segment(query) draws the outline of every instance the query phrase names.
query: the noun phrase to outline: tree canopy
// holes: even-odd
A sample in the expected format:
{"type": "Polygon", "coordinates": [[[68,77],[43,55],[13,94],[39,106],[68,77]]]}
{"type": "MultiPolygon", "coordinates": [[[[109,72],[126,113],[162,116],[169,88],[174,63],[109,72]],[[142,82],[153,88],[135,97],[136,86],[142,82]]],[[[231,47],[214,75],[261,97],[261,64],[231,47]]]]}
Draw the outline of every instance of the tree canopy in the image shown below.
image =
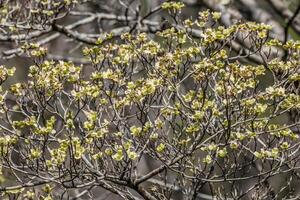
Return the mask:
{"type": "MultiPolygon", "coordinates": [[[[166,1],[160,3],[147,1],[111,1],[49,0],[1,1],[0,18],[1,63],[0,72],[0,199],[131,199],[189,199],[299,199],[300,164],[299,116],[300,102],[299,90],[300,72],[300,41],[298,40],[300,3],[296,9],[287,7],[281,17],[287,17],[286,25],[279,28],[259,20],[234,19],[233,7],[257,1],[220,2],[204,1],[205,9],[200,9],[196,16],[188,15],[186,9],[194,2],[166,1]],[[278,29],[284,32],[278,35],[278,29]],[[24,66],[20,66],[19,58],[24,66]]],[[[273,0],[269,0],[275,10],[286,4],[273,0]]],[[[252,17],[256,17],[254,7],[249,7],[252,17]]]]}

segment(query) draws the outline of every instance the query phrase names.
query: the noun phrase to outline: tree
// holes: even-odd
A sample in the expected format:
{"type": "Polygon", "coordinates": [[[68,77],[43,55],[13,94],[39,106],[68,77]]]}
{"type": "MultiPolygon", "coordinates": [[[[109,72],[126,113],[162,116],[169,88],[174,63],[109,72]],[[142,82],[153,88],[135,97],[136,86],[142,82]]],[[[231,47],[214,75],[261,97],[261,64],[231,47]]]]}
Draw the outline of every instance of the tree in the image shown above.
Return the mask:
{"type": "MultiPolygon", "coordinates": [[[[3,199],[184,199],[298,199],[297,184],[299,180],[299,122],[292,113],[297,113],[300,107],[300,97],[297,91],[300,78],[300,41],[289,40],[286,35],[282,41],[272,37],[272,26],[262,23],[239,21],[225,25],[227,13],[206,10],[200,11],[196,19],[183,19],[180,14],[185,5],[181,2],[164,2],[149,10],[147,3],[127,2],[120,1],[107,7],[100,4],[100,12],[89,12],[85,6],[99,6],[94,2],[40,0],[42,1],[3,1],[1,11],[2,41],[13,41],[16,48],[3,51],[3,60],[26,56],[31,63],[24,82],[13,80],[23,69],[6,66],[0,66],[0,75],[2,87],[0,99],[1,108],[0,135],[0,191],[3,199]],[[72,46],[74,55],[54,55],[51,46],[46,46],[63,35],[80,44],[72,46]],[[88,24],[97,22],[99,34],[87,32],[88,24]],[[111,10],[124,11],[124,15],[113,14],[111,10]],[[159,23],[159,11],[163,17],[159,23]],[[81,16],[75,22],[72,17],[81,16]],[[111,30],[105,34],[102,30],[111,30]]],[[[296,26],[291,18],[287,26],[296,26]]]]}

